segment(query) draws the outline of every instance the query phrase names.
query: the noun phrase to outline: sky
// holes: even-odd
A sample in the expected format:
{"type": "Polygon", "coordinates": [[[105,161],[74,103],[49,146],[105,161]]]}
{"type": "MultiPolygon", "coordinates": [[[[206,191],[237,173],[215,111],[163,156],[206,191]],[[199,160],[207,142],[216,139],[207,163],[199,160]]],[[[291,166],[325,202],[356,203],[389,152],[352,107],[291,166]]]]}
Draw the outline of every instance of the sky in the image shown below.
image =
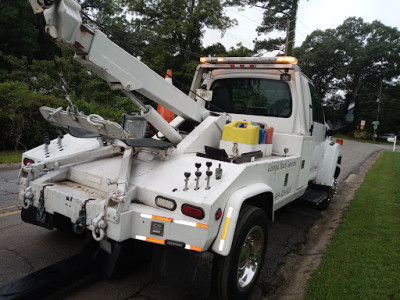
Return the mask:
{"type": "MultiPolygon", "coordinates": [[[[381,21],[385,25],[400,28],[400,0],[300,0],[299,4],[296,27],[295,46],[300,46],[306,37],[313,31],[318,29],[323,30],[330,28],[335,28],[343,23],[343,21],[349,17],[359,17],[363,18],[364,22],[371,22],[375,20],[381,21]]],[[[256,27],[260,25],[262,20],[262,9],[253,7],[244,11],[240,11],[234,8],[226,8],[226,12],[229,17],[234,18],[239,22],[238,26],[230,29],[226,32],[225,36],[221,38],[221,34],[217,31],[211,30],[206,31],[203,42],[205,46],[220,42],[228,49],[235,46],[240,42],[245,46],[249,48],[253,48],[253,41],[257,36],[256,27]]]]}

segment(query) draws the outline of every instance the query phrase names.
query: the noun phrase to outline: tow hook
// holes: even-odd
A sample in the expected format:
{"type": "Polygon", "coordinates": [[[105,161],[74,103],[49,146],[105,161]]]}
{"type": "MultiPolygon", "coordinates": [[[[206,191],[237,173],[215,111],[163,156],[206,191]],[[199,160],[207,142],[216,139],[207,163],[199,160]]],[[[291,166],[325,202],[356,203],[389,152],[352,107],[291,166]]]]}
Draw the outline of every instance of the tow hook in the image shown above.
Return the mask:
{"type": "Polygon", "coordinates": [[[93,220],[93,224],[94,228],[93,227],[92,235],[95,240],[99,242],[100,241],[105,237],[105,228],[107,227],[107,223],[105,221],[103,216],[100,216],[93,220]]]}
{"type": "Polygon", "coordinates": [[[30,186],[24,193],[22,206],[24,209],[28,209],[33,203],[33,198],[34,196],[32,192],[32,188],[30,186]]]}

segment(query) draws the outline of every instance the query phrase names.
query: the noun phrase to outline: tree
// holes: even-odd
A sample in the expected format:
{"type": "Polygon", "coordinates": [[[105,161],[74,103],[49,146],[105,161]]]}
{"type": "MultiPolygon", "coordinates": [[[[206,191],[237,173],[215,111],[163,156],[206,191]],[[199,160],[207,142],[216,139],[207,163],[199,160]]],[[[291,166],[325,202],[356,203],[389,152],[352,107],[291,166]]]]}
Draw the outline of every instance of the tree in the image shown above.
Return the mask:
{"type": "Polygon", "coordinates": [[[246,5],[258,7],[264,10],[262,24],[257,29],[258,36],[270,34],[274,31],[282,32],[282,37],[262,39],[255,38],[255,51],[271,51],[278,50],[287,54],[292,55],[295,38],[296,19],[298,7],[298,0],[244,0],[246,1],[238,0],[231,0],[229,4],[244,6],[246,5]],[[286,33],[288,33],[287,40],[287,46],[286,43],[286,33]]]}
{"type": "MultiPolygon", "coordinates": [[[[377,118],[377,99],[386,95],[385,89],[393,84],[392,82],[400,76],[400,31],[396,28],[388,27],[378,21],[367,23],[360,18],[351,17],[345,20],[343,24],[334,29],[323,31],[318,30],[309,35],[300,47],[295,50],[295,54],[298,58],[303,71],[314,82],[325,98],[326,104],[334,108],[331,104],[338,105],[338,100],[346,94],[358,94],[360,102],[357,123],[361,119],[366,119],[369,123],[377,118]]],[[[382,124],[388,120],[380,120],[382,124]]]]}
{"type": "Polygon", "coordinates": [[[184,58],[184,62],[189,62],[191,57],[201,51],[201,40],[203,36],[205,28],[225,30],[236,23],[225,15],[223,10],[224,2],[219,0],[153,0],[149,1],[141,0],[127,0],[129,11],[137,16],[132,22],[134,29],[148,38],[148,42],[155,41],[164,43],[164,47],[170,51],[172,49],[173,54],[179,57],[184,58]]]}

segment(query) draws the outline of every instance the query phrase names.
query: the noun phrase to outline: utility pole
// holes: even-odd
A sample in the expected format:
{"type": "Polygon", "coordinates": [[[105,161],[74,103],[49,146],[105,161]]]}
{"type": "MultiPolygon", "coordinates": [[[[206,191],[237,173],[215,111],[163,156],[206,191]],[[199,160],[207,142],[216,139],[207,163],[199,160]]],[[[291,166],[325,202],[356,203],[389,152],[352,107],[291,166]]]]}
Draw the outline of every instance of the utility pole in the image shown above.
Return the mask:
{"type": "Polygon", "coordinates": [[[285,48],[285,54],[287,57],[288,53],[289,39],[290,22],[290,18],[289,17],[291,16],[287,15],[288,16],[287,23],[286,37],[285,48]]]}
{"type": "Polygon", "coordinates": [[[382,79],[380,83],[379,97],[377,101],[378,102],[377,117],[377,121],[379,121],[380,105],[381,100],[382,96],[382,79]]]}
{"type": "Polygon", "coordinates": [[[377,136],[377,129],[379,125],[379,121],[380,105],[381,100],[382,96],[382,81],[381,79],[380,84],[379,95],[377,101],[378,105],[377,112],[377,116],[376,121],[373,128],[374,128],[373,140],[375,143],[377,136]]]}

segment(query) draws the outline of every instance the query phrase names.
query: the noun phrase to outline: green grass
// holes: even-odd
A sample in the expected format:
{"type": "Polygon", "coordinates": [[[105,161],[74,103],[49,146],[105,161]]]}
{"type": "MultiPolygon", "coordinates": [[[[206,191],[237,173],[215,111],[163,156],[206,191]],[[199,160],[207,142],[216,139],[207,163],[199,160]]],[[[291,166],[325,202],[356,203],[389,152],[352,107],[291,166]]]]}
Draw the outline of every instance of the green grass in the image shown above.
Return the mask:
{"type": "Polygon", "coordinates": [[[0,164],[14,163],[18,163],[21,162],[21,158],[23,151],[9,151],[5,152],[0,152],[0,164]]]}
{"type": "Polygon", "coordinates": [[[306,299],[400,299],[400,153],[384,152],[368,173],[364,182],[357,192],[348,210],[345,214],[344,219],[327,251],[319,268],[312,276],[306,295],[306,299]]]}

